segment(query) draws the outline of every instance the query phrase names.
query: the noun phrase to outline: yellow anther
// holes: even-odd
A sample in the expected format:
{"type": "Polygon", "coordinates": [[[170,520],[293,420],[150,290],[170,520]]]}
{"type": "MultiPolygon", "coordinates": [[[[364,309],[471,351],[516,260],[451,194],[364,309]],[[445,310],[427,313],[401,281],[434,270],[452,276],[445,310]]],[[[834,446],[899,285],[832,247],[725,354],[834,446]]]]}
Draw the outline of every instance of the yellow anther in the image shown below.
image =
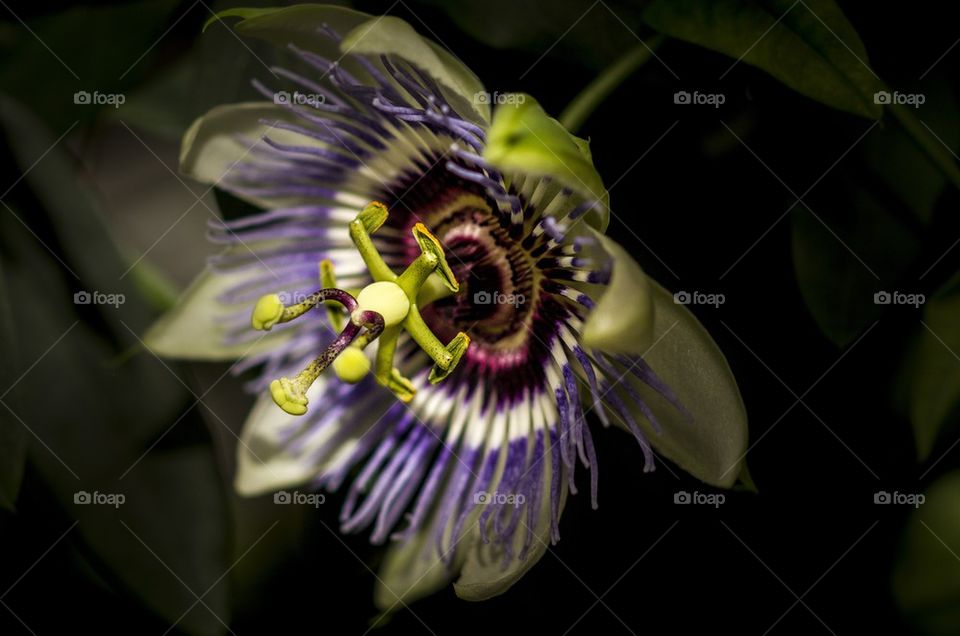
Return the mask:
{"type": "Polygon", "coordinates": [[[402,288],[394,282],[381,281],[372,283],[364,288],[357,297],[358,311],[372,310],[380,314],[384,320],[385,327],[392,327],[400,324],[406,318],[410,308],[410,302],[402,288]]]}
{"type": "Polygon", "coordinates": [[[259,299],[251,315],[251,324],[254,329],[268,331],[279,321],[285,308],[283,303],[277,294],[268,294],[259,299]]]}
{"type": "Polygon", "coordinates": [[[292,415],[302,415],[306,413],[308,400],[298,386],[287,378],[281,378],[271,382],[270,387],[271,396],[277,405],[286,412],[292,415]]]}
{"type": "Polygon", "coordinates": [[[429,376],[429,381],[433,384],[439,383],[452,373],[467,350],[470,343],[470,338],[465,332],[459,332],[447,345],[445,349],[450,355],[450,362],[444,366],[439,363],[434,365],[429,376]]]}
{"type": "Polygon", "coordinates": [[[386,205],[377,201],[372,201],[360,213],[357,218],[363,225],[367,232],[371,234],[381,227],[388,217],[388,209],[386,205]]]}
{"type": "Polygon", "coordinates": [[[346,348],[333,362],[332,365],[335,372],[342,381],[352,384],[360,382],[369,373],[371,366],[370,360],[364,352],[356,346],[346,348]]]}
{"type": "Polygon", "coordinates": [[[436,267],[436,272],[449,290],[455,293],[459,291],[459,284],[453,272],[446,261],[443,248],[439,240],[421,223],[416,223],[413,228],[412,233],[420,248],[422,253],[431,255],[437,259],[430,264],[436,267]]]}

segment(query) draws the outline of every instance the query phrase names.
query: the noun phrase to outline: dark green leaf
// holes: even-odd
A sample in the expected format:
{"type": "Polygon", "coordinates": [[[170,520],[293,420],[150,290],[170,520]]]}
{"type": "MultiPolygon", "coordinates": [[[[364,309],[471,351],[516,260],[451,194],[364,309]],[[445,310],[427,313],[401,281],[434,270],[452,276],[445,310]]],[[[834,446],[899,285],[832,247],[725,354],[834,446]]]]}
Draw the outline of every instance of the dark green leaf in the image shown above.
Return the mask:
{"type": "Polygon", "coordinates": [[[643,18],[651,27],[668,35],[703,46],[764,70],[798,92],[837,109],[874,119],[881,117],[882,107],[874,101],[874,94],[882,89],[882,85],[869,67],[866,51],[858,35],[833,0],[810,0],[798,3],[793,0],[654,0],[643,10],[643,18]]]}
{"type": "Polygon", "coordinates": [[[802,295],[820,329],[837,345],[844,347],[881,315],[886,306],[875,302],[875,293],[912,292],[896,286],[918,253],[920,241],[886,206],[887,202],[855,184],[851,184],[849,196],[832,202],[827,208],[814,205],[813,213],[801,203],[792,211],[792,242],[795,271],[802,295]]]}
{"type": "Polygon", "coordinates": [[[918,456],[921,461],[928,457],[939,435],[947,428],[956,424],[960,414],[960,334],[960,276],[959,274],[924,304],[923,323],[907,357],[903,378],[907,388],[908,414],[913,427],[918,456]]]}
{"type": "Polygon", "coordinates": [[[74,103],[74,94],[78,91],[106,94],[122,93],[150,71],[151,55],[158,53],[158,47],[151,47],[170,25],[166,21],[178,4],[173,0],[141,0],[136,2],[113,4],[100,7],[75,6],[61,12],[28,21],[30,31],[12,20],[3,24],[9,37],[0,39],[0,84],[6,92],[14,93],[60,133],[75,121],[86,121],[95,117],[104,106],[74,103]]]}
{"type": "MultiPolygon", "coordinates": [[[[26,459],[27,447],[27,431],[6,408],[0,405],[0,455],[3,459],[0,463],[0,508],[13,510],[22,478],[26,459]]],[[[0,348],[4,353],[6,363],[0,366],[0,390],[3,396],[0,401],[7,398],[6,394],[17,380],[14,370],[19,367],[17,340],[14,332],[13,311],[1,261],[0,262],[0,348]]]]}
{"type": "MultiPolygon", "coordinates": [[[[636,45],[641,23],[636,6],[641,2],[607,2],[605,6],[590,0],[530,0],[523,2],[512,0],[487,0],[483,2],[447,2],[440,0],[428,0],[427,4],[435,5],[449,15],[462,30],[477,40],[493,48],[528,51],[537,57],[549,50],[550,56],[597,69],[602,68],[622,55],[624,50],[636,45]]],[[[517,71],[518,75],[527,71],[525,67],[517,71]]]]}
{"type": "MultiPolygon", "coordinates": [[[[934,208],[947,182],[946,177],[917,146],[900,125],[892,124],[873,131],[864,139],[860,154],[890,190],[922,224],[929,223],[933,215],[934,208]]],[[[958,106],[949,85],[929,79],[914,91],[902,87],[903,92],[924,94],[925,102],[917,112],[917,116],[933,130],[942,143],[953,149],[960,148],[960,121],[957,117],[958,106]]]]}
{"type": "Polygon", "coordinates": [[[927,636],[953,636],[960,632],[960,562],[956,559],[960,548],[960,472],[955,471],[946,475],[934,483],[925,494],[925,501],[912,513],[906,528],[898,561],[893,572],[893,589],[898,605],[915,628],[915,633],[927,636]]]}
{"type": "MultiPolygon", "coordinates": [[[[95,202],[64,143],[54,145],[55,137],[18,105],[6,99],[0,101],[0,121],[22,169],[34,165],[4,201],[11,207],[0,210],[0,248],[7,298],[15,299],[13,319],[22,355],[13,371],[22,379],[11,393],[17,419],[30,431],[28,459],[60,505],[79,521],[78,530],[103,578],[124,589],[170,623],[180,619],[179,629],[190,634],[217,634],[225,630],[217,618],[203,607],[184,613],[226,569],[223,495],[207,435],[194,416],[180,419],[189,401],[184,386],[171,370],[139,348],[138,335],[154,316],[124,272],[127,267],[101,225],[95,202]],[[77,503],[80,493],[123,494],[127,500],[118,507],[77,503]],[[82,303],[98,292],[101,303],[82,303]]],[[[218,588],[203,600],[215,614],[227,620],[225,591],[218,588]]]]}

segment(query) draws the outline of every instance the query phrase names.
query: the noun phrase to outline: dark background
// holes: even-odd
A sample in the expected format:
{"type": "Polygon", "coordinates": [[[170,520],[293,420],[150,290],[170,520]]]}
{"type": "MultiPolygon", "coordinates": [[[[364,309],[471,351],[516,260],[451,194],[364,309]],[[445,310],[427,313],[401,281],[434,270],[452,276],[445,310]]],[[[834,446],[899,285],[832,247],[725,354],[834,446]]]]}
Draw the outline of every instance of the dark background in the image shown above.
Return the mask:
{"type": "MultiPolygon", "coordinates": [[[[913,432],[900,402],[906,352],[921,330],[918,309],[893,307],[855,329],[842,347],[820,327],[800,289],[795,264],[798,232],[812,231],[811,255],[838,263],[838,279],[861,264],[799,204],[778,221],[796,200],[782,182],[799,195],[826,173],[804,200],[847,245],[871,244],[849,220],[857,188],[866,188],[909,228],[916,225],[883,178],[870,171],[871,153],[897,152],[883,143],[897,128],[887,117],[851,150],[872,122],[802,97],[752,65],[739,63],[721,80],[732,59],[673,39],[656,52],[672,72],[653,59],[624,82],[578,132],[591,139],[595,162],[611,192],[614,216],[610,231],[667,288],[725,294],[725,305],[693,308],[724,351],[737,378],[751,421],[749,465],[758,493],[736,489],[718,509],[673,504],[675,491],[710,490],[669,463],[643,476],[639,451],[619,430],[596,433],[601,469],[599,511],[582,495],[570,499],[560,526],[562,539],[509,593],[479,605],[458,600],[450,587],[401,611],[374,633],[689,633],[715,629],[745,634],[910,633],[890,586],[911,507],[874,505],[876,491],[919,492],[960,464],[951,433],[940,438],[926,462],[918,462],[913,432]],[[677,90],[721,91],[728,99],[719,109],[673,104],[677,90]]],[[[376,616],[372,592],[379,552],[362,535],[337,538],[338,495],[321,508],[277,512],[267,501],[241,501],[230,493],[234,439],[220,423],[238,432],[251,399],[228,377],[198,407],[187,394],[174,410],[185,417],[159,450],[198,449],[220,479],[207,514],[216,519],[223,539],[207,546],[227,570],[268,528],[273,528],[218,584],[212,596],[235,634],[302,632],[363,634],[376,616]]],[[[107,633],[164,633],[171,621],[126,587],[76,527],[50,548],[78,517],[33,458],[43,453],[33,438],[15,511],[0,511],[0,584],[2,633],[62,634],[75,626],[107,633]]],[[[423,22],[478,75],[490,91],[522,90],[537,97],[549,113],[558,113],[632,35],[618,21],[585,19],[549,48],[590,2],[552,11],[546,3],[520,3],[497,18],[506,23],[539,14],[550,28],[522,45],[492,46],[458,27],[456,6],[412,1],[398,4],[359,2],[356,8],[402,16],[423,34],[423,22]]],[[[92,116],[64,100],[54,105],[31,97],[72,80],[39,50],[12,49],[0,90],[24,103],[58,135],[76,118],[82,121],[67,140],[91,174],[108,165],[119,173],[95,182],[181,186],[157,163],[151,177],[137,176],[134,161],[152,161],[110,113],[92,116]]],[[[907,90],[960,36],[948,3],[922,2],[907,4],[840,3],[867,48],[871,65],[889,85],[907,90]]],[[[938,196],[928,225],[913,228],[919,250],[909,266],[890,274],[885,250],[855,250],[879,276],[875,289],[903,289],[932,296],[959,267],[960,250],[951,251],[926,276],[919,278],[960,236],[957,191],[948,187],[938,196]]],[[[194,74],[180,100],[154,102],[171,120],[151,127],[151,112],[124,121],[173,166],[177,127],[216,103],[234,101],[245,91],[240,79],[265,74],[217,25],[205,36],[226,49],[225,88],[194,74]]],[[[177,3],[140,38],[141,50],[170,29],[120,89],[133,95],[197,52],[200,27],[210,13],[201,4],[177,3]]],[[[178,230],[155,254],[157,267],[182,284],[212,250],[178,230]]],[[[18,46],[26,24],[42,24],[64,7],[36,1],[0,6],[1,42],[18,46]]],[[[123,210],[143,204],[132,184],[125,200],[114,197],[106,225],[138,255],[150,245],[123,210]]],[[[74,442],[95,457],[101,450],[81,407],[53,401],[44,408],[73,413],[74,442]]],[[[946,55],[927,79],[956,99],[960,48],[946,55]]],[[[210,364],[173,367],[200,396],[228,367],[210,364]]],[[[81,67],[109,64],[112,78],[130,62],[81,59],[104,49],[92,40],[66,62],[81,67]]],[[[189,537],[198,519],[179,516],[157,499],[156,518],[189,537]]],[[[125,26],[74,22],[64,37],[78,40],[125,26]]],[[[41,365],[24,382],[72,383],[75,376],[41,365]]],[[[11,185],[22,171],[5,149],[1,181],[11,185]]],[[[48,222],[37,216],[28,221],[39,237],[56,237],[48,222]]],[[[148,574],[176,588],[180,574],[163,567],[148,574]]],[[[588,13],[623,12],[629,24],[632,8],[600,3],[588,13]]],[[[214,633],[218,626],[201,606],[190,615],[214,633]]],[[[20,240],[6,224],[0,246],[10,251],[20,240]]],[[[154,222],[162,229],[181,213],[176,208],[154,222]]],[[[10,196],[33,197],[24,182],[10,196]]],[[[951,126],[958,124],[955,105],[945,110],[951,126]]],[[[945,549],[943,568],[960,568],[945,549]]],[[[149,391],[139,404],[152,410],[149,391]]]]}

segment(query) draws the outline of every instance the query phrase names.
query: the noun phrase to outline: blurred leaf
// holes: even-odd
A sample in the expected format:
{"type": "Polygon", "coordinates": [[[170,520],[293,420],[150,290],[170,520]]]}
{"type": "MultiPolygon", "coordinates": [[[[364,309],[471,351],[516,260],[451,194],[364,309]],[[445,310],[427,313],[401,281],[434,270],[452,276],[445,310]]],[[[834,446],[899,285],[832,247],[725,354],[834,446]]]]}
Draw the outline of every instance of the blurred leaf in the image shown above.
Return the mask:
{"type": "Polygon", "coordinates": [[[919,461],[923,461],[929,456],[939,435],[958,421],[960,414],[960,335],[960,273],[926,302],[923,312],[923,324],[917,337],[911,344],[902,380],[906,383],[909,419],[913,427],[919,461]]]}
{"type": "Polygon", "coordinates": [[[885,306],[875,302],[874,294],[880,292],[909,291],[896,286],[919,252],[919,240],[887,206],[889,202],[881,199],[855,183],[850,183],[843,198],[831,202],[829,207],[813,206],[813,213],[800,204],[792,211],[792,245],[795,271],[801,293],[817,324],[827,337],[840,347],[846,346],[880,316],[885,306]]]}
{"type": "Polygon", "coordinates": [[[262,100],[263,96],[251,87],[251,78],[267,75],[266,65],[288,62],[283,56],[285,52],[253,40],[241,43],[230,29],[222,25],[210,27],[203,35],[197,28],[195,41],[189,51],[129,94],[122,108],[108,110],[105,114],[153,136],[178,142],[194,120],[215,106],[226,103],[262,100]]]}
{"type": "MultiPolygon", "coordinates": [[[[0,508],[13,510],[22,479],[27,453],[27,431],[6,408],[0,405],[0,457],[4,458],[0,464],[0,508]]],[[[7,393],[18,379],[13,369],[21,367],[17,355],[18,350],[16,336],[14,332],[13,317],[8,287],[4,275],[3,264],[0,260],[0,350],[4,351],[5,363],[0,366],[0,401],[6,398],[7,393]]]]}
{"type": "Polygon", "coordinates": [[[800,93],[835,108],[872,119],[881,117],[882,107],[874,102],[874,94],[882,89],[881,83],[867,66],[867,53],[858,35],[833,0],[808,0],[800,4],[793,0],[654,0],[643,10],[643,18],[651,27],[668,35],[706,47],[762,69],[800,93]]]}
{"type": "MultiPolygon", "coordinates": [[[[155,45],[168,27],[168,20],[178,3],[174,0],[141,0],[97,7],[75,6],[55,14],[28,20],[29,30],[12,20],[4,25],[10,37],[0,39],[0,84],[5,92],[16,95],[59,132],[75,121],[90,121],[104,107],[90,104],[74,104],[74,94],[78,91],[112,94],[126,90],[150,72],[150,56],[159,50],[155,45]]],[[[198,10],[197,19],[203,18],[198,10]]]]}
{"type": "Polygon", "coordinates": [[[165,69],[152,81],[130,94],[122,109],[111,110],[108,114],[139,130],[144,131],[159,138],[179,140],[197,114],[194,97],[198,71],[196,56],[189,55],[184,57],[175,64],[165,69]]]}
{"type": "Polygon", "coordinates": [[[522,2],[511,0],[487,0],[483,2],[449,2],[442,0],[426,0],[424,4],[431,5],[446,12],[461,29],[475,39],[493,48],[529,51],[538,57],[549,49],[551,56],[597,69],[605,66],[622,55],[623,51],[637,44],[637,34],[641,26],[638,11],[640,1],[598,3],[593,0],[529,0],[522,2]]]}
{"type": "Polygon", "coordinates": [[[900,555],[895,567],[892,580],[894,594],[900,608],[915,628],[915,633],[927,636],[954,636],[960,632],[960,561],[957,557],[960,552],[960,472],[954,471],[939,479],[927,490],[925,502],[912,512],[905,531],[900,555]]]}
{"type": "MultiPolygon", "coordinates": [[[[226,569],[223,493],[207,435],[194,419],[180,417],[188,397],[174,373],[148,354],[128,355],[138,348],[137,335],[154,317],[130,280],[122,277],[127,267],[101,225],[95,203],[65,146],[24,109],[6,98],[0,100],[0,123],[21,169],[33,166],[6,199],[10,208],[0,211],[0,256],[9,297],[17,300],[13,316],[22,356],[15,373],[25,375],[14,391],[17,418],[31,431],[28,459],[62,506],[79,520],[79,530],[105,580],[126,589],[169,623],[183,617],[178,628],[190,634],[217,634],[224,630],[217,619],[202,607],[183,616],[196,599],[192,591],[201,595],[226,569]],[[76,504],[78,492],[122,493],[127,501],[119,507],[76,504]],[[99,293],[101,302],[83,303],[99,293]]],[[[218,616],[227,617],[226,591],[219,587],[203,600],[218,616]]]]}
{"type": "MultiPolygon", "coordinates": [[[[924,226],[931,221],[935,205],[947,183],[946,177],[908,135],[900,125],[888,125],[872,132],[865,138],[860,149],[860,155],[882,180],[884,184],[924,226]]],[[[926,100],[917,113],[940,139],[942,143],[953,149],[960,147],[960,121],[957,117],[958,106],[949,83],[928,78],[923,85],[923,90],[910,91],[902,88],[902,92],[922,93],[926,100]]]]}

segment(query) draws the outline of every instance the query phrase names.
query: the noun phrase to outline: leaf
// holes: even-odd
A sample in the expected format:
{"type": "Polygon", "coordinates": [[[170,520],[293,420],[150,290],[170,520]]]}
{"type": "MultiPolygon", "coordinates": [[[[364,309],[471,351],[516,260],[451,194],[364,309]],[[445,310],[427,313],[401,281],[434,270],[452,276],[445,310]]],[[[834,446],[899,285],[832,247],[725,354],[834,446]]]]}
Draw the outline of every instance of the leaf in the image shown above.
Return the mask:
{"type": "Polygon", "coordinates": [[[947,429],[955,426],[960,419],[960,340],[960,274],[957,275],[929,299],[923,309],[923,325],[916,339],[912,342],[904,370],[903,380],[907,386],[908,411],[914,434],[919,461],[924,461],[928,457],[940,435],[947,429]]]}
{"type": "MultiPolygon", "coordinates": [[[[873,130],[863,141],[859,154],[878,176],[884,185],[912,214],[924,226],[932,220],[935,206],[947,183],[947,178],[907,134],[901,125],[889,125],[873,130]]],[[[901,87],[901,92],[924,94],[925,101],[922,108],[922,119],[936,134],[944,145],[955,150],[960,147],[960,121],[956,116],[958,106],[948,82],[929,78],[916,91],[901,87]]]]}
{"type": "MultiPolygon", "coordinates": [[[[27,431],[6,408],[0,405],[0,456],[3,460],[0,464],[0,508],[14,511],[14,503],[17,497],[22,479],[27,455],[27,431]]],[[[18,356],[17,340],[14,329],[12,308],[9,301],[10,297],[1,260],[0,262],[0,350],[4,351],[5,363],[0,368],[0,390],[6,399],[6,394],[18,379],[13,370],[21,366],[18,356]]]]}
{"type": "MultiPolygon", "coordinates": [[[[154,317],[135,287],[120,276],[127,267],[100,222],[96,204],[65,145],[55,144],[53,135],[20,106],[6,98],[0,100],[0,123],[22,170],[33,166],[5,200],[11,209],[0,210],[0,255],[8,297],[17,300],[13,317],[21,353],[15,372],[22,379],[11,394],[17,418],[30,431],[28,461],[59,505],[79,521],[78,530],[103,578],[126,590],[171,624],[182,616],[179,629],[190,634],[216,634],[224,631],[216,618],[203,608],[184,614],[196,598],[184,585],[201,594],[226,570],[223,492],[208,438],[195,419],[182,412],[188,398],[181,381],[166,367],[148,354],[128,355],[139,346],[136,334],[154,317]],[[127,500],[119,507],[78,503],[82,493],[123,494],[127,500]]],[[[228,615],[224,590],[216,588],[204,601],[220,617],[228,615]]]]}
{"type": "Polygon", "coordinates": [[[920,251],[919,239],[889,208],[891,201],[882,199],[856,184],[851,184],[841,200],[832,200],[829,207],[813,206],[813,213],[800,204],[792,212],[792,246],[795,272],[801,293],[816,323],[828,338],[840,347],[848,345],[885,310],[885,305],[875,303],[874,293],[910,292],[897,286],[920,251]]]}
{"type": "Polygon", "coordinates": [[[90,121],[110,105],[76,104],[73,96],[77,90],[105,94],[123,93],[149,73],[152,56],[162,49],[150,47],[168,28],[167,22],[178,3],[171,0],[141,0],[102,6],[74,6],[61,12],[29,20],[29,29],[21,27],[11,30],[11,37],[0,41],[0,84],[6,92],[17,95],[59,133],[76,121],[90,121]]]}
{"type": "Polygon", "coordinates": [[[872,119],[879,119],[883,107],[874,101],[874,94],[884,88],[869,67],[867,53],[857,33],[833,0],[808,0],[798,3],[793,0],[653,0],[642,12],[643,20],[653,28],[668,35],[714,50],[762,69],[796,91],[834,108],[872,119]]]}
{"type": "Polygon", "coordinates": [[[188,55],[175,64],[159,73],[155,79],[128,95],[122,109],[112,109],[108,114],[130,127],[147,132],[152,136],[173,140],[179,140],[192,122],[197,112],[195,96],[199,89],[198,82],[199,69],[196,55],[188,55]]]}
{"type": "Polygon", "coordinates": [[[960,632],[960,563],[956,560],[960,548],[960,472],[954,470],[939,479],[925,492],[925,502],[912,511],[903,536],[900,552],[892,576],[892,587],[897,604],[917,633],[926,636],[952,636],[960,632]]]}
{"type": "Polygon", "coordinates": [[[640,31],[641,23],[634,2],[607,2],[600,4],[590,0],[487,0],[483,2],[446,2],[442,0],[427,0],[427,4],[447,13],[466,34],[493,49],[508,50],[514,55],[520,50],[534,55],[517,72],[536,74],[535,69],[544,74],[551,72],[548,64],[540,68],[538,58],[548,50],[551,57],[596,69],[601,69],[622,55],[623,51],[637,44],[636,32],[640,31]]]}

